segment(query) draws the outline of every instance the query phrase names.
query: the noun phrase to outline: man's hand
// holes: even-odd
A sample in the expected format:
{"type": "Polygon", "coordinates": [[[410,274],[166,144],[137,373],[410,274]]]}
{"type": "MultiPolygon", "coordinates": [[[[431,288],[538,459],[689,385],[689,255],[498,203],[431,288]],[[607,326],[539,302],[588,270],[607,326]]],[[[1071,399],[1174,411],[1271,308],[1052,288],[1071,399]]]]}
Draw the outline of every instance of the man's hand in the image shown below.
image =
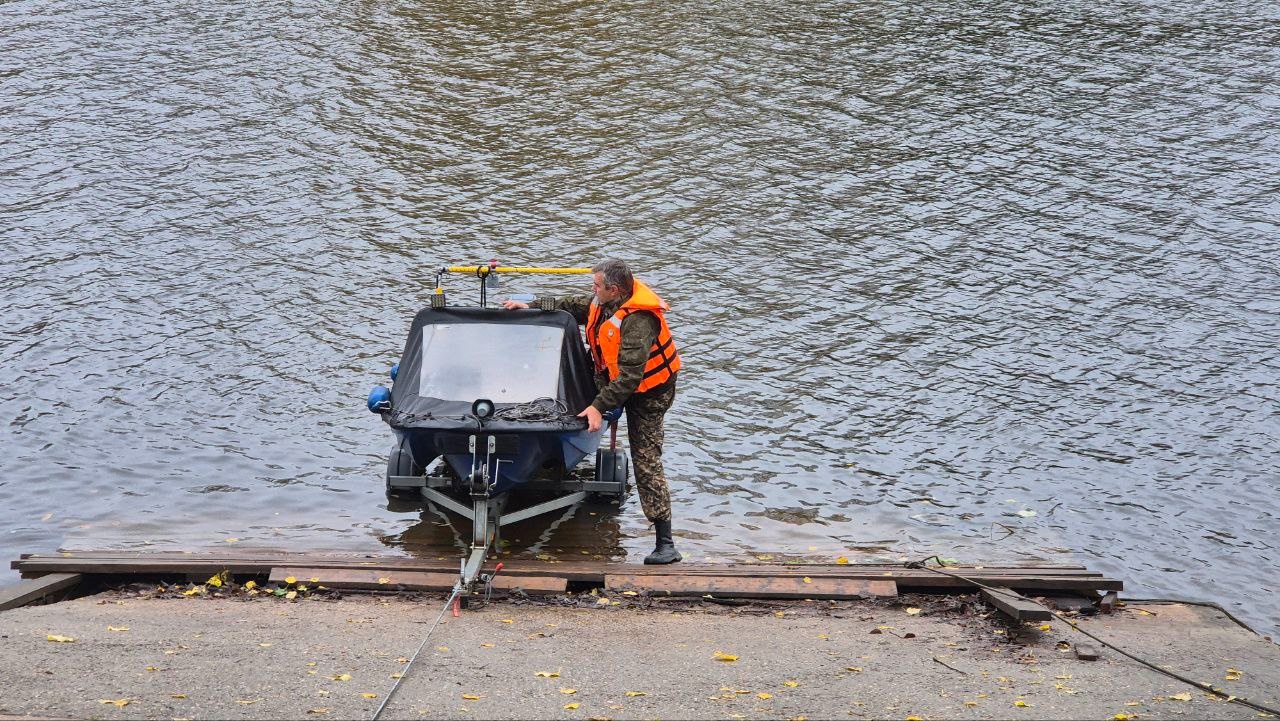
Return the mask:
{"type": "Polygon", "coordinates": [[[523,309],[529,309],[529,304],[522,301],[512,300],[507,300],[502,303],[504,308],[508,310],[523,309]]]}
{"type": "Polygon", "coordinates": [[[581,413],[577,414],[580,417],[585,417],[588,422],[588,428],[589,432],[596,432],[600,430],[603,421],[601,412],[593,406],[588,405],[581,413]]]}

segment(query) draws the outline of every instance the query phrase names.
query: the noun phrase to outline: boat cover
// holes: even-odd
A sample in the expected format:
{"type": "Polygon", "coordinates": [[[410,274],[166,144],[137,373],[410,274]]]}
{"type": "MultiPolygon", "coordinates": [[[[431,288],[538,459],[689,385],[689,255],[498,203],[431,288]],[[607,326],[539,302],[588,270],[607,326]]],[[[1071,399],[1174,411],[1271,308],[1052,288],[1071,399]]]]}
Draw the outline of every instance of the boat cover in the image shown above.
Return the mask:
{"type": "Polygon", "coordinates": [[[592,364],[575,319],[564,311],[487,309],[462,307],[438,309],[424,308],[414,318],[392,390],[392,407],[386,417],[391,427],[403,429],[477,430],[481,424],[471,413],[473,401],[483,398],[493,401],[498,410],[482,426],[493,431],[574,431],[586,428],[586,420],[576,417],[597,395],[592,364]]]}

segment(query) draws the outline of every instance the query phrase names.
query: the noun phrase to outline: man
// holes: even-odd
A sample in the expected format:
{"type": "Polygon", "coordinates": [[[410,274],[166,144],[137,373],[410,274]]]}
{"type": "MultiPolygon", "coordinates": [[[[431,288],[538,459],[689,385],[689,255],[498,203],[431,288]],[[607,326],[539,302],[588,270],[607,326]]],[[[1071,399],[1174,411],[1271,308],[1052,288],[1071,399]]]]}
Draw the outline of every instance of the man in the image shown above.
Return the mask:
{"type": "MultiPolygon", "coordinates": [[[[634,275],[624,261],[609,258],[593,266],[593,296],[578,296],[558,299],[554,307],[571,313],[585,327],[586,338],[595,366],[598,394],[591,404],[578,415],[587,419],[589,431],[601,429],[603,412],[622,406],[626,413],[630,451],[643,512],[656,528],[656,549],[644,559],[644,564],[668,564],[682,560],[672,540],[670,497],[662,466],[663,420],[675,397],[676,379],[681,363],[664,316],[669,306],[634,275]]],[[[503,304],[506,309],[529,308],[525,302],[509,300],[503,304]]]]}

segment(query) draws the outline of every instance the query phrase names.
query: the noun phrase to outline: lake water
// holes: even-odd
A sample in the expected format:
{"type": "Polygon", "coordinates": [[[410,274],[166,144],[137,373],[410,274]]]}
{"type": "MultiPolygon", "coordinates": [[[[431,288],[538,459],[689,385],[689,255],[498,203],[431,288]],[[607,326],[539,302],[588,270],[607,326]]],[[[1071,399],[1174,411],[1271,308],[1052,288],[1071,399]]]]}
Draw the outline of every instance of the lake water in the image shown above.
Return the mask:
{"type": "MultiPolygon", "coordinates": [[[[678,544],[695,561],[769,556],[878,561],[938,554],[966,561],[1076,562],[1125,580],[1129,596],[1215,600],[1265,633],[1280,630],[1280,558],[1274,537],[1280,510],[1280,251],[1280,10],[1251,3],[823,2],[314,2],[117,3],[0,1],[0,440],[0,555],[74,549],[284,548],[447,554],[468,529],[433,514],[388,508],[381,481],[391,436],[363,399],[395,360],[441,264],[582,265],[617,254],[667,299],[686,367],[666,435],[678,544]]],[[[640,559],[652,540],[634,496],[622,509],[585,508],[517,526],[512,554],[640,559]]],[[[500,292],[586,293],[583,278],[510,280],[500,292]]],[[[472,282],[450,279],[453,299],[475,300],[472,282]]]]}

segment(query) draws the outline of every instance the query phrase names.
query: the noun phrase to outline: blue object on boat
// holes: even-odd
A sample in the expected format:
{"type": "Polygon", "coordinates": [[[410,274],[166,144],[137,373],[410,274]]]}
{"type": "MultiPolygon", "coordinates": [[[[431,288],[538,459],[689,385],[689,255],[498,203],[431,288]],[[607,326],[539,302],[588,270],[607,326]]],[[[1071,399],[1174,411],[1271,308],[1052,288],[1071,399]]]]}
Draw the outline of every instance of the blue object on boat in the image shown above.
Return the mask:
{"type": "Polygon", "coordinates": [[[398,362],[391,366],[390,371],[390,376],[393,382],[396,380],[398,374],[399,364],[398,362]]]}
{"type": "Polygon", "coordinates": [[[371,412],[380,413],[391,410],[391,393],[389,389],[381,385],[377,385],[370,392],[367,399],[367,407],[371,412]]]}

